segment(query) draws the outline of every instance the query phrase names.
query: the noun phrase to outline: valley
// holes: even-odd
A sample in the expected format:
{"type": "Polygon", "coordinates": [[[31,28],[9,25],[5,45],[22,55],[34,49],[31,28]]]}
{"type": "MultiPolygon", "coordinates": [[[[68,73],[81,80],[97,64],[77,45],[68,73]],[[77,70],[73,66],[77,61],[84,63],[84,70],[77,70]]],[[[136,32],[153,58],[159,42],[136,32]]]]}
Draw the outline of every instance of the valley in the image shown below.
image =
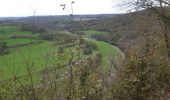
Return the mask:
{"type": "MultiPolygon", "coordinates": [[[[159,2],[162,0],[148,0],[142,1],[139,0],[135,6],[141,8],[138,10],[134,9],[132,12],[116,14],[91,14],[77,15],[72,12],[68,15],[44,15],[46,16],[36,15],[36,10],[34,10],[34,15],[25,17],[0,17],[0,100],[169,100],[170,80],[170,63],[169,58],[170,54],[169,43],[170,22],[169,3],[163,0],[165,2],[159,2]],[[147,7],[149,3],[151,6],[147,7]]],[[[66,11],[66,4],[59,5],[66,11]]],[[[72,6],[76,2],[70,2],[72,6]]]]}

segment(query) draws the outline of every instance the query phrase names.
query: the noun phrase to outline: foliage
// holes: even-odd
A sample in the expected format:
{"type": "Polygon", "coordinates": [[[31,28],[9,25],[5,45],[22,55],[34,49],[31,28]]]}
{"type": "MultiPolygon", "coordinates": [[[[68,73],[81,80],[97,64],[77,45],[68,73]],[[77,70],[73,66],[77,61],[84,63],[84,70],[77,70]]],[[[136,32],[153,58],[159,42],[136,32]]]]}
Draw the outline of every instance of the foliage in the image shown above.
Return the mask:
{"type": "Polygon", "coordinates": [[[5,34],[12,33],[18,30],[20,28],[17,26],[12,26],[8,25],[10,26],[0,26],[0,34],[5,34]]]}
{"type": "Polygon", "coordinates": [[[79,99],[96,100],[101,100],[102,98],[101,94],[102,94],[101,80],[100,80],[98,71],[100,62],[96,62],[99,61],[101,61],[99,56],[95,55],[94,56],[88,57],[80,62],[72,68],[74,68],[74,75],[73,73],[74,77],[74,87],[73,91],[74,89],[71,99],[79,99]],[[81,64],[81,68],[80,66],[81,64]]]}
{"type": "Polygon", "coordinates": [[[77,34],[83,35],[88,38],[91,38],[95,36],[96,35],[109,35],[110,33],[106,31],[107,32],[103,31],[91,30],[86,30],[82,31],[77,31],[77,34]]]}
{"type": "Polygon", "coordinates": [[[119,73],[119,77],[118,82],[117,84],[113,85],[113,93],[115,96],[114,98],[120,99],[133,100],[147,100],[161,98],[162,95],[166,95],[159,92],[165,89],[164,88],[169,84],[170,75],[169,72],[170,71],[166,56],[163,57],[162,55],[164,55],[162,44],[161,44],[157,41],[158,42],[152,41],[153,42],[150,41],[146,43],[146,45],[142,47],[144,48],[137,48],[133,50],[131,50],[129,54],[127,56],[126,61],[121,69],[119,73]]]}
{"type": "Polygon", "coordinates": [[[37,41],[39,41],[34,39],[20,38],[15,38],[13,39],[6,39],[2,41],[6,42],[6,44],[8,47],[13,46],[19,44],[25,44],[37,41]]]}
{"type": "Polygon", "coordinates": [[[5,32],[4,28],[3,30],[2,28],[0,31],[0,34],[4,34],[5,32]]]}
{"type": "Polygon", "coordinates": [[[89,41],[91,42],[87,41],[87,43],[86,43],[84,48],[83,49],[83,53],[86,55],[93,54],[91,53],[95,50],[97,50],[97,45],[93,42],[89,41]]]}
{"type": "Polygon", "coordinates": [[[35,26],[27,24],[23,24],[21,27],[21,31],[29,31],[35,33],[44,33],[48,31],[44,28],[42,28],[35,26]]]}
{"type": "Polygon", "coordinates": [[[40,39],[54,41],[64,41],[64,43],[69,43],[70,42],[71,43],[73,39],[73,37],[70,33],[62,31],[54,31],[56,32],[44,33],[39,35],[40,39]]]}
{"type": "Polygon", "coordinates": [[[7,49],[6,51],[7,47],[7,43],[2,41],[0,41],[0,55],[7,53],[7,49]]]}
{"type": "Polygon", "coordinates": [[[32,27],[29,25],[24,24],[24,25],[21,26],[21,31],[32,31],[32,27]]]}
{"type": "Polygon", "coordinates": [[[83,50],[83,54],[86,55],[92,54],[92,48],[84,48],[83,50]]]}
{"type": "Polygon", "coordinates": [[[64,48],[60,46],[59,48],[58,46],[58,52],[59,54],[64,53],[64,48]]]}
{"type": "Polygon", "coordinates": [[[44,28],[38,28],[37,31],[39,33],[46,33],[48,31],[44,28]]]}
{"type": "MultiPolygon", "coordinates": [[[[52,63],[48,65],[50,66],[50,65],[52,66],[55,62],[52,61],[57,59],[54,54],[53,56],[54,51],[58,48],[52,45],[54,44],[53,42],[45,41],[43,42],[38,44],[34,44],[32,45],[26,46],[10,49],[9,48],[10,53],[8,55],[0,56],[0,70],[2,70],[5,74],[4,73],[5,78],[10,78],[11,76],[11,71],[14,65],[14,69],[13,70],[16,76],[24,76],[26,74],[27,70],[27,64],[31,66],[33,63],[34,71],[39,71],[45,67],[46,63],[46,55],[50,56],[48,61],[52,63]],[[30,61],[27,63],[28,59],[30,61]],[[31,51],[31,56],[30,54],[31,51]],[[5,66],[7,67],[2,67],[5,66]],[[30,56],[30,60],[29,58],[30,56]],[[34,67],[35,66],[37,67],[34,67]]],[[[21,42],[20,40],[19,42],[21,42]]],[[[57,54],[57,51],[56,52],[57,54]]]]}

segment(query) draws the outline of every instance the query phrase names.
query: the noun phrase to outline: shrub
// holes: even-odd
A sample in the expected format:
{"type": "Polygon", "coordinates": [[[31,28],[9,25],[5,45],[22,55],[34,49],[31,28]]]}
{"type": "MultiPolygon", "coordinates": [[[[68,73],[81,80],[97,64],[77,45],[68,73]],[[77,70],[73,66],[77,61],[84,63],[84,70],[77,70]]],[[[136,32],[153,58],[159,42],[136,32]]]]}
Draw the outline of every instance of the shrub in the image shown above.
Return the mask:
{"type": "Polygon", "coordinates": [[[101,53],[97,53],[95,57],[97,59],[95,59],[97,64],[101,64],[102,54],[101,53]]]}
{"type": "Polygon", "coordinates": [[[31,25],[23,24],[21,27],[21,31],[32,31],[32,26],[31,25]]]}
{"type": "Polygon", "coordinates": [[[167,57],[163,56],[162,48],[162,44],[158,43],[155,43],[151,41],[145,45],[145,46],[131,50],[130,51],[127,55],[126,57],[127,57],[122,69],[119,73],[120,73],[119,77],[118,82],[113,89],[116,97],[114,97],[118,99],[129,100],[144,100],[156,98],[160,98],[161,97],[156,97],[163,93],[159,92],[163,90],[165,90],[164,89],[169,81],[169,73],[170,69],[167,60],[166,62],[167,57]]]}
{"type": "Polygon", "coordinates": [[[81,38],[80,44],[84,45],[83,50],[83,54],[87,55],[92,54],[93,50],[97,50],[97,45],[93,42],[86,41],[82,39],[81,38]]]}
{"type": "Polygon", "coordinates": [[[92,38],[93,38],[100,41],[106,41],[106,35],[101,34],[97,35],[99,34],[95,35],[93,35],[92,38]]]}
{"type": "Polygon", "coordinates": [[[51,41],[55,40],[55,34],[46,34],[44,33],[39,35],[40,39],[47,40],[51,40],[51,41]]]}
{"type": "Polygon", "coordinates": [[[6,51],[7,48],[7,46],[6,42],[1,41],[0,44],[0,55],[6,54],[7,53],[7,49],[6,51]]]}
{"type": "Polygon", "coordinates": [[[97,50],[97,45],[93,42],[88,42],[86,46],[87,48],[91,48],[95,50],[97,50]]]}
{"type": "Polygon", "coordinates": [[[0,31],[0,34],[4,34],[5,32],[4,28],[3,30],[2,28],[0,31]]]}
{"type": "Polygon", "coordinates": [[[85,39],[81,38],[80,39],[79,44],[82,45],[86,44],[87,41],[85,39]]]}
{"type": "Polygon", "coordinates": [[[64,48],[60,46],[58,48],[58,52],[59,54],[64,53],[64,48]]]}
{"type": "Polygon", "coordinates": [[[34,33],[44,33],[48,31],[44,28],[39,28],[39,27],[26,24],[25,24],[21,26],[21,31],[30,31],[34,33]]]}
{"type": "Polygon", "coordinates": [[[73,36],[69,34],[67,34],[64,32],[53,32],[49,33],[44,33],[39,35],[39,38],[45,40],[58,41],[63,41],[65,43],[71,43],[73,39],[73,36]]]}
{"type": "Polygon", "coordinates": [[[36,31],[39,33],[43,33],[47,32],[47,30],[43,28],[40,28],[36,31]]]}
{"type": "Polygon", "coordinates": [[[83,50],[83,54],[86,55],[92,54],[92,48],[84,48],[83,50]]]}

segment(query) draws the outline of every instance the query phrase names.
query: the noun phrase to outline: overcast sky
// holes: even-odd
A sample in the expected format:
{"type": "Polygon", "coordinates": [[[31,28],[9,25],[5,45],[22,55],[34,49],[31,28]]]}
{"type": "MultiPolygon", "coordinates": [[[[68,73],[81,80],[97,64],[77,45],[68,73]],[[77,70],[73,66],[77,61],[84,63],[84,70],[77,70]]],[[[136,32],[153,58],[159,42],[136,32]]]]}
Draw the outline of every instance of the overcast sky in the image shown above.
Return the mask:
{"type": "MultiPolygon", "coordinates": [[[[33,15],[33,11],[32,8],[34,9],[38,8],[37,9],[36,15],[62,15],[69,14],[69,12],[65,10],[64,12],[60,6],[60,4],[64,4],[68,5],[66,7],[67,10],[70,10],[70,6],[69,8],[70,3],[68,2],[71,0],[0,0],[0,17],[9,16],[29,16],[33,15]]],[[[118,0],[73,0],[75,1],[74,8],[74,14],[103,14],[116,13],[120,12],[113,6],[116,4],[115,1],[120,1],[118,0]]]]}

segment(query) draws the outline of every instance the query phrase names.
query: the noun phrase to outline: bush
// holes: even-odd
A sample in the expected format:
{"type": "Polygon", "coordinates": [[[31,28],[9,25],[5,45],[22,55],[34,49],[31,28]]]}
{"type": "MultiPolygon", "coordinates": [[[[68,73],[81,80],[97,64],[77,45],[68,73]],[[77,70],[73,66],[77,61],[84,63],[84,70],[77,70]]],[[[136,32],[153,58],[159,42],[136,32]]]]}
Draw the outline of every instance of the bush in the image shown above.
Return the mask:
{"type": "Polygon", "coordinates": [[[92,54],[92,48],[84,48],[83,50],[83,54],[86,55],[92,54]]]}
{"type": "Polygon", "coordinates": [[[97,53],[95,57],[97,59],[95,59],[97,64],[101,64],[102,54],[101,53],[97,53]]]}
{"type": "Polygon", "coordinates": [[[106,35],[101,34],[97,35],[99,34],[95,35],[93,35],[92,38],[93,38],[100,41],[108,41],[106,39],[106,35]]]}
{"type": "Polygon", "coordinates": [[[95,50],[97,50],[97,45],[93,42],[89,42],[86,46],[86,47],[91,48],[95,50]]]}
{"type": "Polygon", "coordinates": [[[83,50],[83,54],[87,55],[92,54],[93,50],[97,50],[97,45],[93,42],[86,41],[83,39],[81,39],[80,42],[80,44],[84,45],[83,50]]]}
{"type": "Polygon", "coordinates": [[[85,39],[81,38],[80,39],[79,44],[82,45],[86,44],[87,41],[85,39]]]}
{"type": "Polygon", "coordinates": [[[56,32],[52,33],[53,32],[49,33],[44,33],[40,35],[39,34],[39,38],[45,40],[58,41],[64,41],[64,43],[71,43],[73,39],[73,36],[65,33],[66,32],[56,32]]]}
{"type": "Polygon", "coordinates": [[[0,55],[6,54],[7,53],[7,49],[6,51],[7,48],[7,46],[6,42],[1,41],[0,44],[0,55]]]}
{"type": "Polygon", "coordinates": [[[43,28],[39,28],[39,27],[25,24],[21,26],[21,31],[29,31],[35,33],[43,33],[47,32],[47,30],[43,28]]]}
{"type": "Polygon", "coordinates": [[[40,39],[47,40],[51,40],[51,41],[55,40],[55,34],[47,34],[49,33],[46,34],[44,33],[39,35],[40,39]]]}
{"type": "Polygon", "coordinates": [[[4,28],[3,30],[2,28],[0,31],[0,34],[4,34],[5,32],[4,28]]]}
{"type": "Polygon", "coordinates": [[[163,58],[163,52],[161,51],[163,47],[158,43],[153,43],[149,41],[149,43],[145,43],[147,44],[141,48],[136,48],[130,51],[126,56],[126,60],[123,66],[121,71],[118,73],[120,73],[119,77],[118,82],[113,89],[116,97],[114,97],[118,99],[129,100],[151,100],[149,99],[156,100],[152,98],[161,98],[159,97],[155,97],[158,96],[163,93],[159,91],[165,90],[164,88],[169,85],[168,84],[170,77],[169,73],[170,69],[167,60],[166,62],[167,57],[165,55],[163,58]]]}
{"type": "Polygon", "coordinates": [[[39,33],[43,33],[47,32],[47,30],[43,28],[40,28],[36,31],[39,33]]]}
{"type": "Polygon", "coordinates": [[[31,25],[23,24],[21,27],[21,31],[32,31],[32,26],[31,25]]]}
{"type": "Polygon", "coordinates": [[[60,54],[64,53],[64,48],[60,46],[59,48],[58,46],[58,53],[60,54]]]}

